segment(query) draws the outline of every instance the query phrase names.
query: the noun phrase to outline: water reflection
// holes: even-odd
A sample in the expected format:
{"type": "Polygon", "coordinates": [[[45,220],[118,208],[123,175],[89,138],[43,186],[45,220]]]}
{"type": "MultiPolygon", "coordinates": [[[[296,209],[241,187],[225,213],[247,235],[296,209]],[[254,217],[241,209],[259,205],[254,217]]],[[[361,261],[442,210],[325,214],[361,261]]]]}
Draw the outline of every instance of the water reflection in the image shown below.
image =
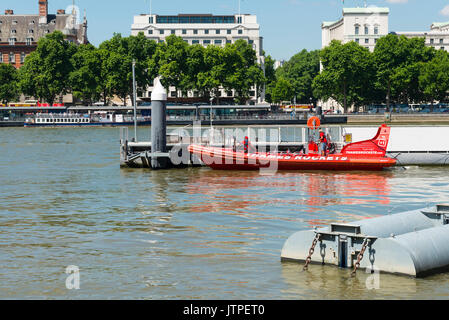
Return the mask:
{"type": "MultiPolygon", "coordinates": [[[[187,194],[202,194],[203,198],[190,208],[192,212],[226,212],[238,214],[244,212],[244,214],[255,211],[261,206],[270,205],[285,205],[298,208],[312,217],[308,221],[310,226],[323,225],[322,221],[318,214],[327,208],[338,206],[360,205],[389,205],[391,189],[389,180],[394,177],[394,172],[369,173],[351,172],[332,173],[326,172],[280,172],[273,176],[262,176],[258,172],[230,171],[218,171],[203,169],[190,176],[186,188],[187,194]],[[266,194],[276,195],[268,198],[266,194]],[[289,198],[282,196],[289,193],[289,198]]],[[[349,219],[367,218],[365,214],[346,214],[344,218],[349,219]]]]}

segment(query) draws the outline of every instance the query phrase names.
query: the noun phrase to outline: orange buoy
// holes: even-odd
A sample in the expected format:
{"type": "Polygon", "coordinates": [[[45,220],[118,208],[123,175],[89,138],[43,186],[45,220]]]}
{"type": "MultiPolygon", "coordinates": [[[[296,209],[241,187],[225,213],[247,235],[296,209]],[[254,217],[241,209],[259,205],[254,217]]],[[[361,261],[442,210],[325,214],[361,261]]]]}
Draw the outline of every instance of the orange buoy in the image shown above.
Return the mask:
{"type": "Polygon", "coordinates": [[[315,116],[313,117],[312,117],[308,120],[307,125],[310,129],[316,129],[320,127],[321,123],[319,118],[315,116]]]}

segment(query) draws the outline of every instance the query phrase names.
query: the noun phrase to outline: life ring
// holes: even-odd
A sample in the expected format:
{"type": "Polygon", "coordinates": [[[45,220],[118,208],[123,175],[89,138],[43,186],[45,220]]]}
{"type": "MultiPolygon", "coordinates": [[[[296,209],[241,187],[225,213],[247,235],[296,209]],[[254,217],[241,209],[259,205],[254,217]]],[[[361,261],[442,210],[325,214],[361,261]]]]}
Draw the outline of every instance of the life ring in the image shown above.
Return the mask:
{"type": "Polygon", "coordinates": [[[307,125],[310,129],[316,129],[320,127],[321,125],[320,119],[318,117],[314,116],[315,117],[312,117],[308,120],[307,125]]]}

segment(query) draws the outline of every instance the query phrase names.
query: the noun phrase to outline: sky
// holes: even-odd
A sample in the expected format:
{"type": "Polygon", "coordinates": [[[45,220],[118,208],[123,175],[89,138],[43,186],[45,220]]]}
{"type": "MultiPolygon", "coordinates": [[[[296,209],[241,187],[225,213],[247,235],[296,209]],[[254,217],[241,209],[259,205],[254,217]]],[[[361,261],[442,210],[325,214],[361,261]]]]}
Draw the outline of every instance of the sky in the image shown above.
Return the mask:
{"type": "MultiPolygon", "coordinates": [[[[326,21],[335,21],[341,17],[343,7],[352,7],[363,6],[364,0],[345,0],[343,6],[343,0],[241,0],[241,13],[253,14],[257,15],[261,30],[261,35],[264,39],[264,51],[277,60],[287,60],[302,49],[313,50],[321,48],[321,22],[326,21]]],[[[120,33],[125,36],[129,36],[134,15],[150,12],[150,0],[75,0],[75,4],[80,8],[81,12],[87,11],[88,25],[88,36],[91,43],[98,46],[101,42],[110,38],[115,33],[120,33]]],[[[440,22],[449,21],[449,0],[367,0],[367,5],[386,7],[390,7],[390,31],[428,31],[432,22],[440,22]]],[[[152,0],[152,9],[154,14],[205,13],[230,15],[238,13],[239,0],[152,0]]],[[[11,9],[18,14],[38,14],[38,0],[0,0],[0,10],[11,9]]],[[[72,4],[72,0],[49,0],[49,13],[55,13],[59,9],[65,9],[72,4]]]]}

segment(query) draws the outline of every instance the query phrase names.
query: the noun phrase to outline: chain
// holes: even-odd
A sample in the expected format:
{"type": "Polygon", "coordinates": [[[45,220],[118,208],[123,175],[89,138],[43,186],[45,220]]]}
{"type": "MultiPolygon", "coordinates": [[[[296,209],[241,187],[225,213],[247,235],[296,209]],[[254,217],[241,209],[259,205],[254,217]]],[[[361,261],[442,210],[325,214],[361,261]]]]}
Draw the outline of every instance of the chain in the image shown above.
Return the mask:
{"type": "Polygon", "coordinates": [[[360,263],[363,258],[365,252],[367,247],[370,242],[370,240],[366,238],[363,243],[362,248],[359,254],[358,253],[357,261],[355,264],[354,269],[351,274],[353,276],[356,274],[357,270],[360,266],[360,263]]]}
{"type": "Polygon", "coordinates": [[[312,260],[311,258],[314,252],[316,244],[320,240],[321,234],[316,234],[316,235],[313,241],[311,248],[309,250],[309,254],[307,258],[306,259],[306,263],[303,269],[304,271],[308,270],[308,266],[311,262],[312,260]]]}

